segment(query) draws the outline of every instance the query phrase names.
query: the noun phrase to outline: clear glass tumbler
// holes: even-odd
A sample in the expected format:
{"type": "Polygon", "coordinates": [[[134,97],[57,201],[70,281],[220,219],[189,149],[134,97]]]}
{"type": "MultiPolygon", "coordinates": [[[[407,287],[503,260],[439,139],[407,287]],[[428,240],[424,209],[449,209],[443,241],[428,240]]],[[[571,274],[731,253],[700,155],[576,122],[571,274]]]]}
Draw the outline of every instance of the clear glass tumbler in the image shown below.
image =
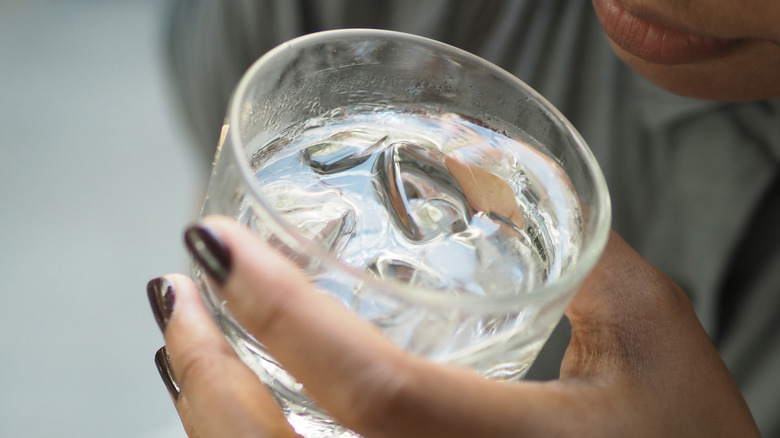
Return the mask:
{"type": "MultiPolygon", "coordinates": [[[[580,135],[551,104],[520,80],[474,55],[430,39],[389,31],[354,29],[316,33],[287,42],[263,56],[249,69],[232,94],[202,213],[230,215],[245,223],[301,267],[323,293],[330,293],[410,352],[433,361],[461,365],[490,378],[511,381],[521,379],[561,317],[575,290],[603,252],[610,226],[610,206],[606,185],[597,163],[580,135]]],[[[224,300],[195,263],[191,270],[209,307],[232,346],[276,396],[292,424],[304,436],[355,436],[338,426],[307,397],[304,390],[226,310],[224,300]]]]}

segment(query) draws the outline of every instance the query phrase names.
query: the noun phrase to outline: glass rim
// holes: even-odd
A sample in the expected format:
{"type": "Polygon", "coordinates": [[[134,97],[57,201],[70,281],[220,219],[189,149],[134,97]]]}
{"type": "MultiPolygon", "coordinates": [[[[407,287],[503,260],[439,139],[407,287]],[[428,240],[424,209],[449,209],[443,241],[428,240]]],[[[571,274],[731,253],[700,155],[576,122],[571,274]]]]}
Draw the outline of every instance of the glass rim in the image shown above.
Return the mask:
{"type": "MultiPolygon", "coordinates": [[[[324,265],[338,270],[399,299],[431,306],[443,306],[453,308],[467,308],[472,311],[504,310],[538,302],[542,298],[547,300],[570,293],[570,299],[574,294],[575,290],[593,268],[600,257],[606,245],[611,227],[611,207],[607,184],[592,152],[574,126],[546,99],[519,78],[488,61],[462,49],[429,38],[396,31],[373,29],[352,28],[322,31],[297,37],[275,47],[256,60],[245,72],[234,90],[228,106],[226,125],[227,133],[220,141],[220,149],[226,142],[241,174],[241,179],[253,198],[263,207],[281,229],[324,265]],[[583,224],[587,235],[580,254],[573,266],[552,282],[544,284],[530,291],[514,295],[483,296],[470,294],[455,296],[443,293],[438,289],[421,287],[379,279],[343,262],[312,241],[303,236],[267,203],[261,193],[260,185],[250,167],[240,134],[243,108],[251,84],[261,76],[263,72],[281,53],[322,43],[344,41],[345,38],[366,40],[371,39],[391,40],[416,45],[435,52],[471,61],[492,71],[503,79],[533,98],[565,128],[565,135],[572,138],[589,177],[593,182],[595,215],[583,224]]],[[[594,215],[592,208],[588,215],[594,215]]]]}

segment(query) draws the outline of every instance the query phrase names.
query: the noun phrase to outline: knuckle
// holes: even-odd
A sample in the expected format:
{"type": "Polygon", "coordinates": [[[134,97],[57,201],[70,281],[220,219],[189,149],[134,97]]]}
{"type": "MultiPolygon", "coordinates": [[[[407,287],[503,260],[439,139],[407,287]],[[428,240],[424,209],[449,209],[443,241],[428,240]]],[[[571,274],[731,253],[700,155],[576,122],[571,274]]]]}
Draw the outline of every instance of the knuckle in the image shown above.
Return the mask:
{"type": "Polygon", "coordinates": [[[262,338],[266,335],[272,333],[287,321],[287,315],[297,307],[306,305],[300,302],[302,296],[301,285],[297,282],[290,282],[285,278],[278,278],[276,272],[272,278],[251,278],[246,281],[230,286],[235,289],[230,292],[227,302],[230,313],[239,323],[262,342],[262,338]]]}
{"type": "Polygon", "coordinates": [[[415,393],[416,385],[412,384],[411,373],[404,367],[389,365],[385,363],[376,363],[369,366],[356,375],[355,383],[347,390],[345,406],[349,407],[349,421],[356,429],[364,431],[387,431],[394,419],[401,418],[407,413],[414,412],[414,406],[418,397],[415,393]]]}
{"type": "Polygon", "coordinates": [[[282,289],[280,288],[276,294],[263,302],[251,307],[252,315],[246,315],[242,323],[248,328],[251,333],[259,338],[263,338],[275,332],[288,321],[287,316],[294,307],[299,304],[296,301],[296,290],[292,289],[282,289]]]}
{"type": "Polygon", "coordinates": [[[208,352],[197,349],[192,349],[180,353],[178,359],[178,363],[174,370],[179,385],[183,388],[195,386],[200,382],[205,381],[210,381],[217,371],[217,361],[213,352],[208,352]]]}

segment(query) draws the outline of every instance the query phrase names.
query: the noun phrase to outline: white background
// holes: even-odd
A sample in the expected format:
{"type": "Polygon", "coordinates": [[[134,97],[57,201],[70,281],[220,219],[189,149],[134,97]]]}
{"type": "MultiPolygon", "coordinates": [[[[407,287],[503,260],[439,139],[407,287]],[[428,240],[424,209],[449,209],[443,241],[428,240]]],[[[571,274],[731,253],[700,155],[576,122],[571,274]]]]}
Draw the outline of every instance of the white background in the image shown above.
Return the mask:
{"type": "Polygon", "coordinates": [[[181,239],[182,229],[195,218],[206,175],[173,104],[164,62],[165,0],[0,0],[0,437],[171,438],[184,436],[171,403],[153,364],[153,354],[163,341],[147,303],[145,282],[166,272],[186,270],[186,256],[181,239]]]}

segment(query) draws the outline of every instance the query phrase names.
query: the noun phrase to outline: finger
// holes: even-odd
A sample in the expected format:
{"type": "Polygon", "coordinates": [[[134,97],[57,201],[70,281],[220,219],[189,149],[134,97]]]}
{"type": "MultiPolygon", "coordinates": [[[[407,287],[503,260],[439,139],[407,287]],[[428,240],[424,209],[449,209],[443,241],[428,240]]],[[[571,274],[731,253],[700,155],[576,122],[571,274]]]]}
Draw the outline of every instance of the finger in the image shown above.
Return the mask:
{"type": "Polygon", "coordinates": [[[709,354],[714,353],[686,295],[674,282],[647,262],[637,253],[616,233],[612,232],[602,257],[576,294],[566,312],[572,324],[572,337],[578,349],[569,349],[569,360],[575,352],[581,352],[582,358],[594,361],[577,363],[577,367],[561,370],[584,373],[597,369],[602,373],[609,374],[617,371],[615,367],[631,368],[636,371],[657,366],[658,353],[672,346],[671,341],[680,338],[674,333],[685,333],[710,350],[709,354]]]}
{"type": "MultiPolygon", "coordinates": [[[[554,412],[557,417],[573,411],[584,412],[585,405],[571,402],[562,387],[539,384],[511,385],[488,381],[466,370],[437,365],[409,356],[371,325],[359,319],[337,301],[317,291],[291,262],[269,247],[248,229],[227,218],[210,216],[202,223],[207,227],[188,230],[189,246],[204,264],[219,260],[228,263],[206,269],[216,273],[227,273],[220,278],[220,293],[227,300],[229,310],[307,390],[324,408],[343,424],[367,436],[377,433],[400,436],[500,436],[514,434],[519,430],[532,431],[554,412]],[[219,254],[198,255],[201,250],[219,254]]],[[[544,424],[545,432],[569,426],[557,418],[544,424]]]]}
{"type": "Polygon", "coordinates": [[[524,228],[524,218],[516,200],[515,194],[506,181],[462,157],[460,153],[455,152],[445,158],[445,165],[460,185],[465,195],[476,210],[499,215],[508,219],[519,228],[524,228]]]}
{"type": "Polygon", "coordinates": [[[157,354],[156,361],[173,397],[177,411],[189,435],[201,438],[233,436],[253,436],[286,437],[297,436],[286,421],[280,408],[257,377],[238,357],[226,341],[205,307],[195,285],[189,278],[181,275],[171,275],[164,279],[167,299],[169,315],[161,320],[165,321],[163,327],[167,346],[157,354]]]}
{"type": "MultiPolygon", "coordinates": [[[[755,431],[755,424],[735,382],[698,320],[686,295],[674,282],[655,268],[631,248],[613,231],[602,257],[566,310],[572,325],[572,339],[561,368],[561,379],[585,379],[598,385],[605,385],[621,396],[623,408],[638,414],[634,427],[651,418],[682,418],[677,433],[687,436],[747,436],[744,431],[755,431]]],[[[663,433],[664,424],[649,422],[641,426],[645,431],[663,433]]],[[[631,413],[616,418],[632,418],[631,413]]]]}

